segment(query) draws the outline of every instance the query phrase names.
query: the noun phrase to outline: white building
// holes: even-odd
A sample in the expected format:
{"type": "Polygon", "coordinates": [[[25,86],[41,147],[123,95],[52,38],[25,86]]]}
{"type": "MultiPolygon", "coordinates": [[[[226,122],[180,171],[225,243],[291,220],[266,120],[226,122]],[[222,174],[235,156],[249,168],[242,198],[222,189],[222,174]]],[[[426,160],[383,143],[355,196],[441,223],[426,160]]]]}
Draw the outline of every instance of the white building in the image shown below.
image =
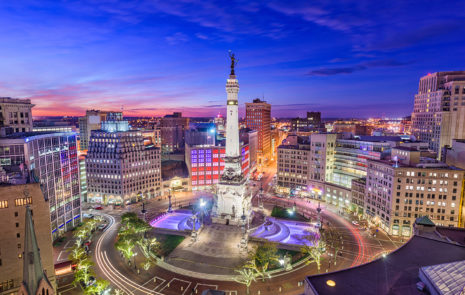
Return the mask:
{"type": "Polygon", "coordinates": [[[86,161],[87,185],[87,197],[89,202],[116,204],[128,203],[142,199],[155,197],[161,195],[161,167],[160,148],[152,146],[144,146],[144,137],[140,131],[131,131],[127,121],[113,119],[109,113],[106,121],[102,123],[102,130],[96,130],[92,131],[86,161]]]}
{"type": "Polygon", "coordinates": [[[32,131],[33,124],[32,123],[32,115],[31,110],[34,106],[29,99],[19,99],[7,97],[0,97],[0,127],[7,126],[13,128],[13,132],[28,132],[32,131]]]}

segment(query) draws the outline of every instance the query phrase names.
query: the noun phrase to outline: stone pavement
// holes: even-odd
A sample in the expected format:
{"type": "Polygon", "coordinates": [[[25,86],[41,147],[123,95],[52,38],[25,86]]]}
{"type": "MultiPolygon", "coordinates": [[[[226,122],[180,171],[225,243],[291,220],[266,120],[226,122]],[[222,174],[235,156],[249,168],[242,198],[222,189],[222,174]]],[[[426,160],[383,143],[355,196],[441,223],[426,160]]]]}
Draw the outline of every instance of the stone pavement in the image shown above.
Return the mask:
{"type": "Polygon", "coordinates": [[[207,274],[228,275],[235,275],[234,269],[245,261],[247,257],[247,253],[240,251],[239,246],[242,235],[242,230],[238,227],[215,224],[204,226],[199,236],[198,240],[194,243],[191,242],[190,237],[186,238],[167,258],[166,263],[188,270],[207,274]]]}

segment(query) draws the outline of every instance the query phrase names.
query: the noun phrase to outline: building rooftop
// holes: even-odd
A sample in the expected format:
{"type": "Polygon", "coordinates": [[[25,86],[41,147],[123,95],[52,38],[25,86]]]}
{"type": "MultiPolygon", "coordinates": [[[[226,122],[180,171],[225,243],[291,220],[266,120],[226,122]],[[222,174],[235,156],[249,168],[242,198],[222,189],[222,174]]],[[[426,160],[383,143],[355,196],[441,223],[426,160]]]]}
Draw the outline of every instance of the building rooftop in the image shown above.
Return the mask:
{"type": "Polygon", "coordinates": [[[393,149],[401,150],[406,151],[416,151],[420,152],[417,148],[417,147],[401,146],[396,146],[398,147],[393,147],[393,149]]]}
{"type": "Polygon", "coordinates": [[[435,290],[439,294],[449,295],[462,294],[461,292],[465,285],[465,261],[459,261],[455,262],[422,267],[420,271],[422,276],[424,277],[435,290]]]}
{"type": "Polygon", "coordinates": [[[71,133],[75,134],[75,132],[64,132],[44,131],[33,131],[31,132],[16,132],[12,134],[2,137],[0,137],[0,139],[23,139],[38,136],[53,134],[56,135],[65,134],[69,134],[71,133]]]}
{"type": "Polygon", "coordinates": [[[390,294],[400,294],[404,295],[413,294],[422,294],[416,289],[416,284],[420,281],[419,277],[419,270],[421,267],[454,262],[461,260],[465,258],[465,246],[415,235],[403,246],[385,257],[359,266],[331,273],[311,276],[306,278],[308,285],[314,294],[338,294],[353,295],[390,294]],[[335,285],[330,287],[327,283],[330,280],[334,281],[335,285]]]}

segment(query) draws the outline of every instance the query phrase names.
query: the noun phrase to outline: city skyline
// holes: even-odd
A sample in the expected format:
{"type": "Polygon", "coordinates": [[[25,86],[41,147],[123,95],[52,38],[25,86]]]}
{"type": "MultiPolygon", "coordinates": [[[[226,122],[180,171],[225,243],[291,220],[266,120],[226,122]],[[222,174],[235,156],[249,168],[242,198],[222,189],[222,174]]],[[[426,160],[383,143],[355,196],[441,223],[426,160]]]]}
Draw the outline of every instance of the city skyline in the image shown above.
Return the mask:
{"type": "Polygon", "coordinates": [[[96,3],[85,1],[64,4],[27,2],[0,4],[0,39],[4,45],[0,50],[3,71],[0,75],[0,91],[3,96],[30,98],[35,105],[34,116],[59,115],[82,116],[86,109],[101,109],[120,110],[123,105],[126,116],[161,116],[181,108],[185,116],[213,116],[226,110],[222,100],[228,49],[236,52],[239,59],[238,72],[241,89],[239,96],[240,105],[262,96],[272,105],[272,115],[278,117],[303,116],[307,110],[321,111],[324,117],[365,117],[376,116],[398,117],[410,115],[419,78],[430,72],[460,69],[465,59],[460,53],[465,42],[458,37],[465,31],[459,22],[465,18],[459,3],[428,2],[428,6],[401,2],[381,4],[367,1],[345,1],[329,4],[288,3],[276,1],[261,4],[246,2],[229,3],[190,1],[175,3],[151,1],[96,3]],[[439,55],[447,49],[448,55],[439,55]]]}

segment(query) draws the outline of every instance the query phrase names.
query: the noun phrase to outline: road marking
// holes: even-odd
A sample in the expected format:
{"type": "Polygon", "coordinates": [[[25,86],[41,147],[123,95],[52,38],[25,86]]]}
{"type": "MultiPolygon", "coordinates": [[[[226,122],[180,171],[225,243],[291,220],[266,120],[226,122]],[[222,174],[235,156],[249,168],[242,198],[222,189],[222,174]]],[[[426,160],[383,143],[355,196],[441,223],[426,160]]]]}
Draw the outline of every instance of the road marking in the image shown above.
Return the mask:
{"type": "Polygon", "coordinates": [[[62,249],[62,252],[61,250],[57,259],[57,262],[59,262],[63,260],[67,260],[67,257],[66,259],[62,259],[60,258],[63,252],[64,252],[62,249]]]}
{"type": "Polygon", "coordinates": [[[208,284],[200,283],[196,283],[196,284],[194,288],[195,289],[197,289],[199,285],[200,286],[207,286],[214,287],[216,291],[217,289],[218,291],[218,285],[208,284]]]}
{"type": "Polygon", "coordinates": [[[73,247],[74,246],[69,246],[67,245],[71,242],[74,242],[74,239],[70,239],[72,240],[68,240],[64,246],[63,249],[68,249],[73,247]]]}
{"type": "Polygon", "coordinates": [[[173,281],[180,281],[186,283],[188,283],[187,287],[184,290],[181,294],[184,295],[185,292],[188,291],[189,288],[192,283],[192,282],[176,278],[173,278],[166,284],[165,285],[162,289],[161,288],[159,292],[162,292],[169,284],[170,286],[173,281]]]}

